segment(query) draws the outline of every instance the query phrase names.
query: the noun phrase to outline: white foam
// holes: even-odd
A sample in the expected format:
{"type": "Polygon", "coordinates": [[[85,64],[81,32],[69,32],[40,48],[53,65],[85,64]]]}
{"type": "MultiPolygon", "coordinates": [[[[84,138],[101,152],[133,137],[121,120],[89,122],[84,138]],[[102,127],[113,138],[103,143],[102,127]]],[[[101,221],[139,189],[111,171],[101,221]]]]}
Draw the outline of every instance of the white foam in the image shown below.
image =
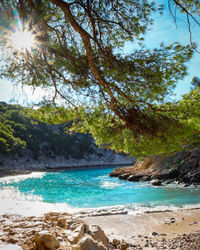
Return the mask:
{"type": "Polygon", "coordinates": [[[112,189],[118,186],[124,185],[122,183],[118,183],[109,181],[104,181],[101,186],[102,187],[112,189]]]}
{"type": "Polygon", "coordinates": [[[40,216],[50,211],[55,212],[64,212],[75,213],[78,209],[70,207],[68,204],[64,203],[51,203],[43,202],[41,197],[32,194],[26,195],[23,194],[13,188],[4,188],[0,190],[0,214],[19,214],[25,216],[33,216],[31,215],[40,216]]]}
{"type": "Polygon", "coordinates": [[[130,209],[128,210],[128,214],[133,215],[147,213],[161,212],[170,211],[176,211],[186,209],[193,209],[200,208],[200,204],[192,204],[188,205],[184,205],[180,206],[170,205],[169,206],[165,205],[161,206],[153,206],[155,207],[143,206],[135,205],[134,209],[130,209]]]}
{"type": "Polygon", "coordinates": [[[31,193],[27,195],[22,194],[22,193],[15,189],[10,187],[7,187],[0,190],[0,214],[19,214],[25,216],[41,216],[46,213],[51,211],[54,212],[65,212],[73,214],[79,216],[94,216],[107,215],[128,214],[133,215],[137,214],[141,214],[147,212],[154,212],[170,210],[173,211],[175,210],[200,208],[200,204],[192,204],[180,206],[157,206],[153,205],[147,206],[144,204],[133,204],[125,205],[107,206],[95,208],[78,208],[72,207],[66,203],[51,203],[43,202],[42,197],[34,195],[31,193]]]}
{"type": "Polygon", "coordinates": [[[100,179],[100,180],[105,178],[109,176],[106,175],[102,175],[94,178],[92,179],[98,179],[96,180],[100,179]]]}
{"type": "Polygon", "coordinates": [[[126,214],[128,213],[128,210],[126,206],[124,205],[117,205],[113,206],[107,206],[95,208],[80,208],[76,213],[79,217],[92,216],[98,216],[109,215],[126,214]]]}
{"type": "Polygon", "coordinates": [[[47,173],[45,172],[32,172],[34,173],[20,175],[14,176],[9,176],[0,178],[0,183],[4,184],[8,184],[14,182],[16,183],[27,179],[34,178],[40,178],[40,179],[47,173]]]}

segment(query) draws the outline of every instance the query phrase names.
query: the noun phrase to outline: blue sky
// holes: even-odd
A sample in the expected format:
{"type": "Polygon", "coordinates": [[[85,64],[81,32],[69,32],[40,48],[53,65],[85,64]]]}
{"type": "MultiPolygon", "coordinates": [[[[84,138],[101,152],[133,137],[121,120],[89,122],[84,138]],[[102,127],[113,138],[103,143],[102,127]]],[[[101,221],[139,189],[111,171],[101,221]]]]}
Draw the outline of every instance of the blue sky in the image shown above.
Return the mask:
{"type": "MultiPolygon", "coordinates": [[[[145,40],[146,47],[152,48],[157,47],[162,42],[169,44],[173,42],[178,41],[184,44],[188,44],[190,38],[186,20],[184,20],[184,16],[182,14],[177,21],[177,28],[169,12],[170,11],[166,8],[162,16],[155,13],[154,24],[150,31],[147,32],[145,40]]],[[[36,89],[35,91],[29,87],[13,86],[11,82],[7,80],[0,80],[0,101],[8,102],[13,99],[14,101],[24,105],[27,103],[36,102],[41,99],[45,92],[40,89],[36,89]]],[[[200,54],[195,53],[191,61],[187,64],[188,68],[188,75],[182,80],[178,82],[175,92],[176,98],[180,99],[183,94],[189,92],[190,88],[190,84],[194,76],[200,77],[200,73],[199,69],[200,63],[200,54]]],[[[192,29],[192,33],[193,39],[196,43],[200,42],[200,38],[199,25],[192,23],[191,25],[192,29]]],[[[128,44],[125,51],[131,50],[132,45],[128,44]]],[[[199,45],[199,51],[200,49],[200,43],[199,45]]]]}
{"type": "MultiPolygon", "coordinates": [[[[178,41],[185,45],[190,43],[190,35],[187,21],[184,15],[181,14],[177,16],[177,27],[175,24],[172,17],[170,15],[169,10],[166,6],[163,15],[156,15],[154,25],[152,31],[148,32],[146,39],[146,45],[152,48],[159,45],[163,40],[165,44],[169,44],[173,42],[178,41]]],[[[175,92],[177,98],[180,98],[184,94],[190,91],[190,84],[194,76],[200,77],[200,54],[195,52],[193,57],[187,65],[188,67],[188,75],[182,80],[178,82],[175,92]]],[[[192,40],[199,46],[198,50],[200,51],[200,28],[197,23],[191,22],[192,36],[192,40]]]]}

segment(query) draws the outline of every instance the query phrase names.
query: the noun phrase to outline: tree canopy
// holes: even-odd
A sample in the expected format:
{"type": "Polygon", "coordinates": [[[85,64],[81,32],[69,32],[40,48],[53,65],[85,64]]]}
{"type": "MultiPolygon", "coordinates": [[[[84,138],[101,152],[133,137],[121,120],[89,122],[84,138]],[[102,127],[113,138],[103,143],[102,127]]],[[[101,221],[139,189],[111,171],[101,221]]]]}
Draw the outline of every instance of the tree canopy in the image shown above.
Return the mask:
{"type": "MultiPolygon", "coordinates": [[[[158,153],[164,153],[179,149],[186,143],[196,141],[199,136],[199,122],[192,126],[191,115],[182,107],[189,105],[187,96],[180,102],[169,103],[167,99],[174,89],[178,80],[183,78],[187,72],[186,64],[192,56],[194,48],[193,44],[183,46],[178,42],[168,45],[161,44],[159,48],[149,49],[143,45],[144,34],[152,23],[152,13],[162,11],[162,6],[152,1],[144,0],[130,0],[126,1],[120,0],[84,0],[76,1],[70,0],[66,1],[62,0],[22,0],[10,1],[0,0],[1,25],[2,29],[0,43],[2,48],[1,55],[2,59],[1,70],[1,76],[35,87],[47,87],[53,91],[52,102],[40,111],[41,119],[46,119],[52,122],[61,122],[73,120],[74,129],[82,132],[88,130],[92,133],[98,143],[111,148],[140,156],[158,153]],[[29,30],[34,37],[34,45],[30,48],[16,49],[15,45],[10,41],[10,35],[17,30],[29,30]],[[136,44],[135,49],[128,54],[124,52],[124,47],[128,41],[136,44]],[[63,107],[52,107],[60,96],[65,102],[63,107]],[[44,116],[44,110],[49,114],[44,116]]],[[[175,6],[181,10],[187,17],[190,32],[190,24],[192,20],[198,23],[199,7],[199,1],[188,1],[168,0],[170,10],[175,6]]],[[[195,123],[199,119],[195,118],[195,123]]]]}

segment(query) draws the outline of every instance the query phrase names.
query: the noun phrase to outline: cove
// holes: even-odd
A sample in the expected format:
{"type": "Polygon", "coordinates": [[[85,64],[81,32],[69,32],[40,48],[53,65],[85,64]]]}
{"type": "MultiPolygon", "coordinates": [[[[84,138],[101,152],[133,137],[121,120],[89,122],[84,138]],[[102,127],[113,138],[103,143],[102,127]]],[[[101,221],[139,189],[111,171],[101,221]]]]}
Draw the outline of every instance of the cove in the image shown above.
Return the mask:
{"type": "Polygon", "coordinates": [[[169,208],[173,207],[180,208],[190,205],[197,206],[200,204],[200,187],[184,187],[172,184],[158,187],[151,186],[149,182],[129,182],[109,177],[108,174],[114,169],[106,167],[104,168],[101,167],[97,168],[88,168],[58,172],[35,173],[25,176],[22,175],[13,177],[3,178],[0,179],[0,203],[6,202],[6,196],[5,189],[9,196],[12,192],[12,200],[17,199],[18,202],[22,202],[29,201],[33,203],[39,201],[43,203],[54,204],[65,204],[72,208],[94,208],[105,207],[122,206],[132,210],[137,210],[144,207],[149,208],[169,208]]]}

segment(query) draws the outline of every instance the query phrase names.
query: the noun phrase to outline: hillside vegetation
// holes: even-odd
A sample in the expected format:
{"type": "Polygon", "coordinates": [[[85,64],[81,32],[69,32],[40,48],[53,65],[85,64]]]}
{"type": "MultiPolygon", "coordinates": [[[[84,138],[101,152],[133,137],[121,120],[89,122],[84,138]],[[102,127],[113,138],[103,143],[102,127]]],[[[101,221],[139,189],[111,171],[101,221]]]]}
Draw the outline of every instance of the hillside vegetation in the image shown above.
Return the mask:
{"type": "Polygon", "coordinates": [[[31,117],[25,109],[19,105],[11,105],[0,101],[0,154],[4,155],[16,153],[20,155],[24,155],[27,150],[30,150],[36,159],[40,154],[43,154],[53,158],[58,155],[75,158],[80,158],[86,153],[92,153],[92,145],[93,140],[91,136],[87,134],[73,133],[67,133],[67,129],[69,128],[69,124],[55,125],[50,125],[41,122],[31,117]]]}

